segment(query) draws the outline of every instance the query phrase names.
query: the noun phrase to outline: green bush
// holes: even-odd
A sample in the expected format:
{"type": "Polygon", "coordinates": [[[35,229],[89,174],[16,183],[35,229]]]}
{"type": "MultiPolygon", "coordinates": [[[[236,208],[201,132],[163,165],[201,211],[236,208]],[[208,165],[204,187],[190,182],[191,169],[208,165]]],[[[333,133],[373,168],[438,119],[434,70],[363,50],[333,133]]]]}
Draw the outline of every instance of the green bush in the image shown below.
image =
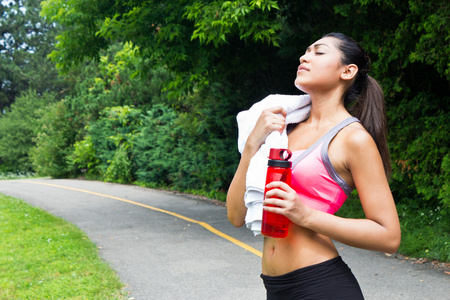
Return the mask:
{"type": "Polygon", "coordinates": [[[99,167],[101,160],[97,156],[96,150],[93,145],[91,136],[86,136],[83,140],[75,142],[73,151],[68,157],[69,164],[71,165],[72,169],[77,170],[84,176],[88,179],[98,179],[100,172],[99,167]]]}
{"type": "Polygon", "coordinates": [[[143,117],[141,130],[136,136],[133,142],[133,157],[137,167],[136,177],[138,181],[145,183],[152,183],[164,186],[173,184],[174,180],[173,175],[180,166],[177,162],[178,157],[176,157],[175,152],[178,144],[178,140],[180,133],[176,131],[175,123],[179,115],[174,110],[163,105],[155,105],[152,110],[148,111],[143,117]]]}
{"type": "Polygon", "coordinates": [[[0,114],[0,170],[4,172],[12,172],[16,173],[33,171],[33,166],[29,155],[30,151],[35,145],[34,137],[36,136],[40,115],[38,112],[41,109],[45,109],[46,106],[55,101],[52,94],[45,94],[40,96],[35,92],[30,90],[24,93],[16,101],[4,114],[0,114]]]}
{"type": "MultiPolygon", "coordinates": [[[[73,119],[78,122],[81,130],[86,126],[100,118],[103,110],[109,107],[122,106],[137,107],[143,110],[149,109],[155,103],[166,101],[162,86],[163,82],[169,78],[170,74],[163,68],[152,69],[145,78],[138,76],[137,69],[140,64],[145,64],[142,60],[135,57],[136,49],[129,44],[124,45],[118,44],[112,44],[108,50],[103,52],[98,64],[92,62],[78,68],[73,74],[74,88],[70,91],[70,95],[66,99],[70,105],[70,109],[73,119]]],[[[83,134],[80,139],[84,138],[83,134]]]]}
{"type": "Polygon", "coordinates": [[[135,136],[133,148],[133,156],[137,169],[136,175],[138,181],[147,184],[152,184],[158,186],[169,186],[177,190],[196,192],[200,190],[207,194],[226,190],[235,170],[237,153],[234,138],[221,139],[216,136],[217,132],[211,132],[212,126],[207,123],[209,118],[205,117],[204,119],[196,118],[196,114],[179,113],[173,109],[163,105],[155,105],[143,118],[141,131],[135,136]]]}
{"type": "Polygon", "coordinates": [[[73,176],[74,173],[68,161],[68,155],[72,153],[76,134],[76,129],[73,125],[72,119],[68,115],[68,110],[66,106],[66,101],[61,101],[50,106],[44,111],[42,111],[43,115],[39,122],[36,139],[36,145],[31,151],[31,155],[34,167],[36,171],[39,175],[51,176],[56,178],[60,178],[73,176]]]}
{"type": "MultiPolygon", "coordinates": [[[[442,217],[450,215],[450,200],[448,196],[449,174],[450,170],[448,160],[450,148],[450,141],[448,137],[450,118],[450,112],[445,108],[450,98],[432,94],[420,93],[412,100],[404,100],[395,107],[390,108],[389,115],[391,125],[389,138],[392,157],[393,167],[391,186],[396,201],[400,204],[405,205],[414,210],[436,210],[439,206],[439,213],[442,217]]],[[[449,234],[450,228],[446,228],[449,234]]]]}
{"type": "Polygon", "coordinates": [[[115,152],[113,159],[110,161],[108,161],[109,165],[106,172],[105,177],[105,181],[115,182],[120,183],[128,183],[132,182],[133,177],[132,170],[132,163],[129,156],[127,148],[124,144],[121,144],[115,152]]]}
{"type": "Polygon", "coordinates": [[[86,127],[87,134],[84,139],[75,143],[73,151],[70,156],[70,162],[74,169],[79,173],[84,173],[90,178],[99,178],[105,180],[114,182],[127,183],[133,180],[133,170],[128,148],[130,147],[133,137],[140,128],[140,118],[141,110],[128,106],[118,106],[104,109],[100,114],[100,118],[86,127]]]}
{"type": "Polygon", "coordinates": [[[439,198],[442,199],[442,203],[448,210],[449,215],[448,215],[450,218],[450,209],[448,209],[450,206],[450,153],[447,153],[444,158],[442,162],[442,166],[441,168],[443,171],[442,179],[443,183],[442,187],[440,190],[439,194],[439,198]]]}

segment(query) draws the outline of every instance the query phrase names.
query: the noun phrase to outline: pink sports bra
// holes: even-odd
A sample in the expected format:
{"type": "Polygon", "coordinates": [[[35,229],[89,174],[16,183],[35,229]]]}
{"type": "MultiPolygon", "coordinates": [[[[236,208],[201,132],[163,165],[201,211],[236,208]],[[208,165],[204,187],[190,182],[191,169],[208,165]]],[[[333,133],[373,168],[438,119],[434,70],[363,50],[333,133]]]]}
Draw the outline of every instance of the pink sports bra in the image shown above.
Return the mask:
{"type": "Polygon", "coordinates": [[[290,160],[292,161],[292,179],[291,186],[298,194],[305,204],[315,209],[332,214],[338,211],[353,190],[337,173],[331,163],[328,154],[328,147],[331,141],[340,130],[352,123],[360,121],[356,118],[350,117],[335,126],[311,146],[306,150],[302,150],[294,151],[290,160]]]}

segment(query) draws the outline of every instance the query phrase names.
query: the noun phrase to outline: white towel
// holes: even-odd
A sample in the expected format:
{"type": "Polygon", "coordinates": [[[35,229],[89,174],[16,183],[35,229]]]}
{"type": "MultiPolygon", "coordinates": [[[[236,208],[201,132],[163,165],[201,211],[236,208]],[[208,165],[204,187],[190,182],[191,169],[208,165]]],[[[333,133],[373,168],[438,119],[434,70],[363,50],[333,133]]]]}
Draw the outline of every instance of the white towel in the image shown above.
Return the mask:
{"type": "MultiPolygon", "coordinates": [[[[247,227],[252,230],[255,236],[261,234],[261,228],[263,205],[262,206],[268,158],[270,148],[288,148],[288,139],[285,125],[283,133],[276,131],[270,133],[258,151],[251,160],[246,177],[246,183],[245,204],[247,208],[247,212],[245,220],[247,227]]],[[[248,137],[256,123],[263,110],[269,108],[276,106],[281,106],[286,110],[287,114],[285,121],[286,125],[300,122],[304,120],[309,116],[311,98],[307,95],[281,95],[276,94],[268,96],[259,102],[256,103],[248,110],[240,112],[237,116],[238,130],[238,151],[242,154],[244,148],[248,137]]]]}

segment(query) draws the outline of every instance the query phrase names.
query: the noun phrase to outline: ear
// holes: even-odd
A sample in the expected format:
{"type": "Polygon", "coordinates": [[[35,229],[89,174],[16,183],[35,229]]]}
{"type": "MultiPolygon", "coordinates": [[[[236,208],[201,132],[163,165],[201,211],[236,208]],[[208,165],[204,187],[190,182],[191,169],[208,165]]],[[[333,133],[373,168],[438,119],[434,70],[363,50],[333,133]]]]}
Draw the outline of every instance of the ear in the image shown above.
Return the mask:
{"type": "Polygon", "coordinates": [[[353,79],[356,75],[358,71],[358,67],[354,64],[350,64],[345,66],[344,65],[344,69],[342,73],[341,74],[341,79],[345,80],[349,80],[353,79]]]}

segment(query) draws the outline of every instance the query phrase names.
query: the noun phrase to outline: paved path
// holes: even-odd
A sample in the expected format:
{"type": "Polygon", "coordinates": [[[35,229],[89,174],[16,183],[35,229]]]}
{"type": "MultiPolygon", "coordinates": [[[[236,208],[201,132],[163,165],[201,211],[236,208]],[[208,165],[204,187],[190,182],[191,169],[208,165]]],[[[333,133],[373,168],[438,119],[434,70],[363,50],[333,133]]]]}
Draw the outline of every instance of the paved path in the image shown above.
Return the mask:
{"type": "MultiPolygon", "coordinates": [[[[83,230],[100,249],[100,255],[111,264],[136,300],[161,299],[265,299],[265,291],[260,277],[260,252],[262,248],[262,238],[256,238],[245,228],[234,228],[227,220],[225,207],[202,199],[134,186],[77,180],[32,179],[0,181],[0,193],[22,199],[76,225],[83,230]]],[[[450,299],[450,276],[428,264],[417,264],[380,253],[356,249],[336,243],[341,254],[358,279],[366,298],[370,300],[417,299],[423,300],[450,299]]]]}

